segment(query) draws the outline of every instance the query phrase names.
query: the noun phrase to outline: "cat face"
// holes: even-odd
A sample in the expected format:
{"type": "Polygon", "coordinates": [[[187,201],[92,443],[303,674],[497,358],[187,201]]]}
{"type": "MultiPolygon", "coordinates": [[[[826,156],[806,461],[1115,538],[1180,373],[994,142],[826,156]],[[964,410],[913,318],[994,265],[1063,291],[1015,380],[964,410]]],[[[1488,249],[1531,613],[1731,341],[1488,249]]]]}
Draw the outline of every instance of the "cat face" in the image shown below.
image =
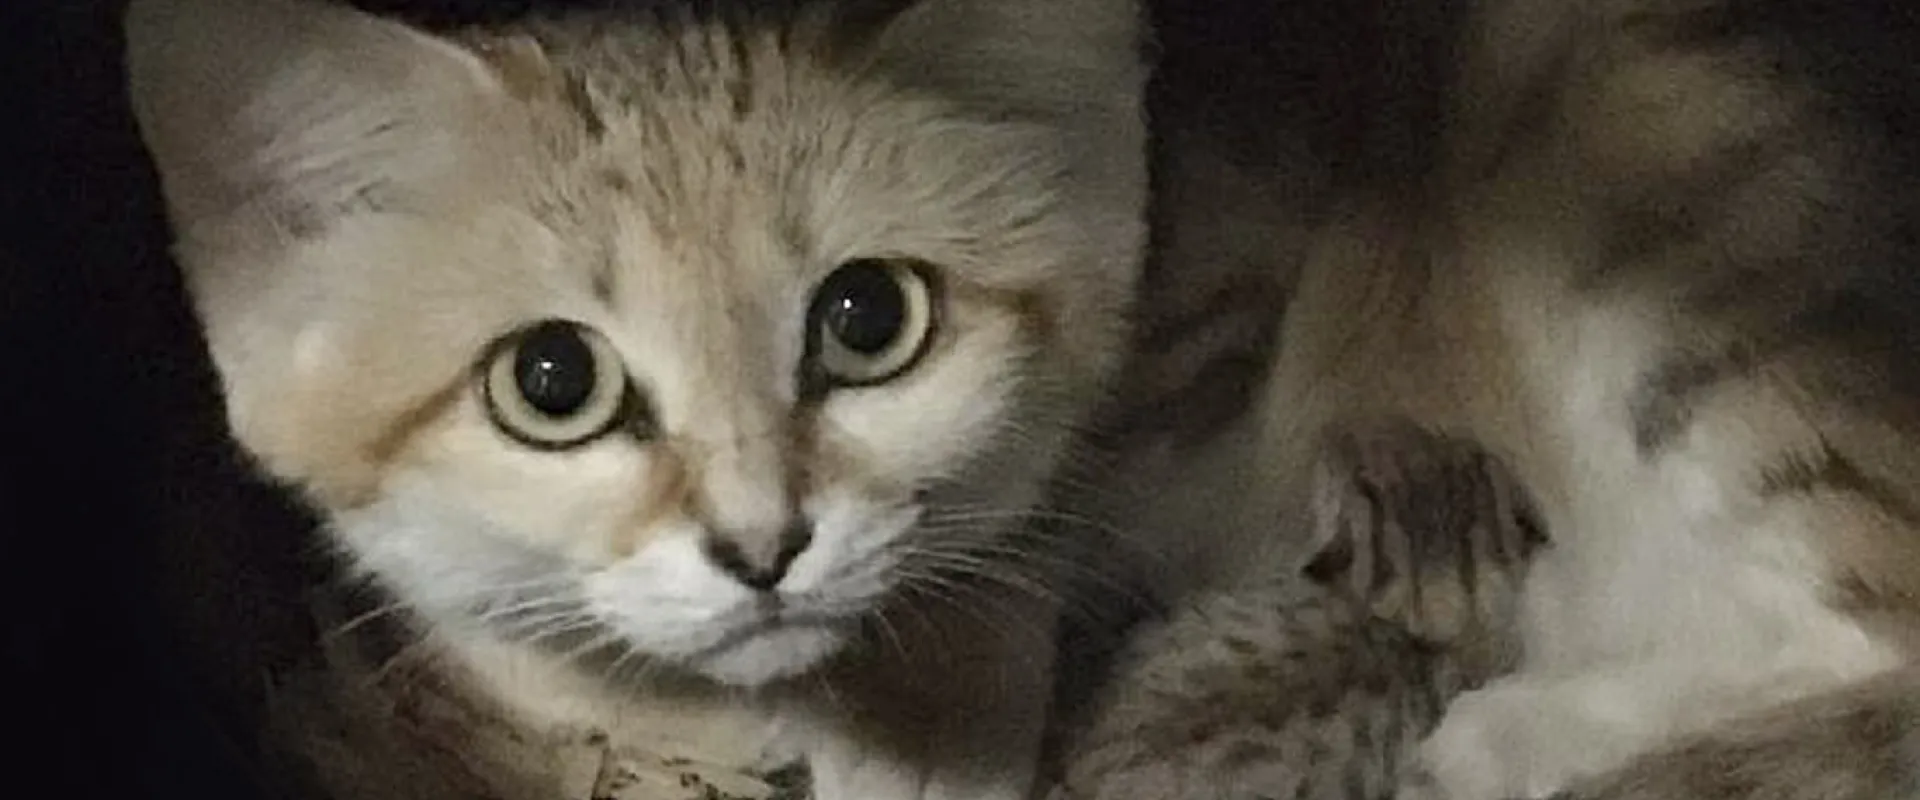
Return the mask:
{"type": "Polygon", "coordinates": [[[1140,247],[1144,152],[1132,8],[1119,0],[1075,0],[1041,8],[1011,0],[925,0],[851,37],[829,11],[753,22],[670,15],[558,23],[447,40],[341,9],[284,0],[140,0],[129,15],[131,86],[237,437],[271,474],[305,489],[351,557],[434,622],[522,642],[587,641],[749,686],[803,671],[838,651],[881,600],[942,559],[959,563],[1032,505],[1113,368],[1140,247]]]}

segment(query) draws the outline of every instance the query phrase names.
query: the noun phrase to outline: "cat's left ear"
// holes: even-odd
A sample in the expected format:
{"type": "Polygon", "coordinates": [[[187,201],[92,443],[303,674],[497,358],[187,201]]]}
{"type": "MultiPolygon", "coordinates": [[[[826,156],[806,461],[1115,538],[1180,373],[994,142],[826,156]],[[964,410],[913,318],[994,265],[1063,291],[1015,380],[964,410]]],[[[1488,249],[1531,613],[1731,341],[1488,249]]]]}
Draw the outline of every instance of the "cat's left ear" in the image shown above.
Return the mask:
{"type": "Polygon", "coordinates": [[[895,16],[879,37],[879,56],[893,74],[932,84],[946,95],[981,101],[1017,115],[1055,119],[1092,114],[1140,115],[1147,67],[1144,12],[1137,0],[918,0],[895,16]]]}

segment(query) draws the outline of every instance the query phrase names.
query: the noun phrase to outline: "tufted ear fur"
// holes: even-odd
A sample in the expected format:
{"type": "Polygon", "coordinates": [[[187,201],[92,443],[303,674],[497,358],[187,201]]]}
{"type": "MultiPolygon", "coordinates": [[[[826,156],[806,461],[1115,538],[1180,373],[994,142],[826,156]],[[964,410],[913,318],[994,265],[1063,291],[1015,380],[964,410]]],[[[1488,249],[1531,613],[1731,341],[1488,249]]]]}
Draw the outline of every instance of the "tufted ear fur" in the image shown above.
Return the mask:
{"type": "MultiPolygon", "coordinates": [[[[157,169],[176,240],[174,245],[226,388],[228,408],[239,437],[283,474],[304,471],[278,463],[284,453],[323,451],[320,445],[265,426],[276,406],[318,402],[298,392],[342,360],[327,353],[343,345],[329,328],[348,329],[353,316],[369,317],[407,292],[365,279],[375,255],[397,260],[404,254],[359,252],[327,238],[330,230],[373,209],[391,209],[462,193],[448,189],[482,159],[473,151],[487,144],[476,135],[506,89],[492,63],[474,51],[393,22],[314,0],[132,0],[125,21],[129,94],[140,132],[157,169]]],[[[378,375],[380,364],[361,364],[363,371],[378,375]]],[[[370,402],[366,414],[386,412],[370,402]]]]}
{"type": "Polygon", "coordinates": [[[987,102],[1017,114],[1055,117],[1093,112],[1138,114],[1141,88],[1146,72],[1142,43],[1142,11],[1135,0],[924,0],[901,12],[881,36],[880,56],[896,75],[918,76],[948,94],[987,102]]]}
{"type": "Polygon", "coordinates": [[[355,201],[378,184],[401,183],[443,167],[451,154],[449,117],[475,113],[476,102],[499,88],[491,70],[471,52],[404,26],[345,8],[307,0],[132,0],[125,22],[130,95],[137,122],[158,168],[174,223],[189,231],[244,211],[270,210],[285,224],[293,214],[324,214],[355,201]]]}
{"type": "Polygon", "coordinates": [[[1075,175],[1068,197],[1062,197],[1097,229],[1109,232],[1115,259],[1140,247],[1146,192],[1147,137],[1145,95],[1149,72],[1144,13],[1139,0],[920,0],[897,14],[877,36],[877,66],[893,80],[918,84],[947,99],[971,105],[977,113],[1042,125],[1062,134],[1063,162],[1075,175]]]}
{"type": "Polygon", "coordinates": [[[1137,0],[922,0],[903,11],[880,34],[877,53],[882,67],[897,80],[919,81],[942,96],[977,105],[989,113],[1046,124],[1066,133],[1075,150],[1071,157],[1083,195],[1072,199],[1092,214],[1111,205],[1109,224],[1117,226],[1144,206],[1146,131],[1144,97],[1149,68],[1145,54],[1144,12],[1137,0]]]}

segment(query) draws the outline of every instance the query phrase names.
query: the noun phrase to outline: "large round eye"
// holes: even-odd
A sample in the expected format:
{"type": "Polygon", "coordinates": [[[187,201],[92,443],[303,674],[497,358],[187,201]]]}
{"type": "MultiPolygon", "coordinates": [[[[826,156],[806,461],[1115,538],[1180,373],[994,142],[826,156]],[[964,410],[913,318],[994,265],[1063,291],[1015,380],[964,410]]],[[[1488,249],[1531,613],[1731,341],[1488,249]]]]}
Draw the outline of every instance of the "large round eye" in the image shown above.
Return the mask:
{"type": "Polygon", "coordinates": [[[620,421],[628,384],[618,355],[600,334],[580,324],[562,320],[546,320],[518,330],[498,341],[484,367],[483,391],[491,418],[502,431],[528,445],[549,449],[579,445],[605,433],[620,421]]]}
{"type": "Polygon", "coordinates": [[[892,379],[913,366],[931,341],[935,320],[934,296],[928,278],[915,263],[861,258],[836,268],[817,288],[811,307],[810,322],[815,367],[831,382],[845,386],[873,384],[892,379]]]}

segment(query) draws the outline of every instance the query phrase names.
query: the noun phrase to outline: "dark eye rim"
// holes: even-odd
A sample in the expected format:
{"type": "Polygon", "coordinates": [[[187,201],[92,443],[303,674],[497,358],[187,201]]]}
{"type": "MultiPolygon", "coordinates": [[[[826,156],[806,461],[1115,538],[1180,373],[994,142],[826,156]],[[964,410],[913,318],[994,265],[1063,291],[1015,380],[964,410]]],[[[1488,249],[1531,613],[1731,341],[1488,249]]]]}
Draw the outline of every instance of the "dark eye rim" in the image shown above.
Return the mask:
{"type": "Polygon", "coordinates": [[[477,386],[482,407],[492,428],[516,443],[535,451],[554,452],[573,450],[603,438],[618,429],[627,428],[637,440],[644,441],[652,437],[651,413],[631,377],[624,372],[620,400],[615,410],[603,424],[582,435],[559,440],[538,438],[527,434],[502,416],[501,406],[493,396],[493,386],[488,374],[496,360],[533,332],[547,327],[560,326],[597,334],[590,326],[577,320],[555,317],[536,320],[520,325],[497,337],[486,346],[472,368],[472,380],[477,386]]]}
{"type": "Polygon", "coordinates": [[[816,396],[838,389],[856,389],[872,387],[891,382],[914,369],[932,349],[945,320],[945,287],[933,264],[919,259],[899,256],[869,256],[848,259],[839,263],[814,285],[806,317],[806,340],[803,358],[803,385],[807,395],[816,396]],[[866,379],[850,380],[824,369],[820,362],[823,304],[819,291],[833,274],[849,266],[861,263],[871,263],[889,271],[902,268],[915,276],[927,293],[927,311],[926,332],[908,357],[896,369],[866,379]]]}

